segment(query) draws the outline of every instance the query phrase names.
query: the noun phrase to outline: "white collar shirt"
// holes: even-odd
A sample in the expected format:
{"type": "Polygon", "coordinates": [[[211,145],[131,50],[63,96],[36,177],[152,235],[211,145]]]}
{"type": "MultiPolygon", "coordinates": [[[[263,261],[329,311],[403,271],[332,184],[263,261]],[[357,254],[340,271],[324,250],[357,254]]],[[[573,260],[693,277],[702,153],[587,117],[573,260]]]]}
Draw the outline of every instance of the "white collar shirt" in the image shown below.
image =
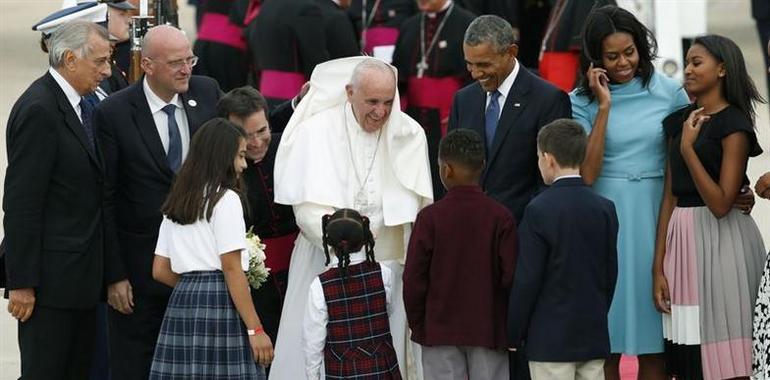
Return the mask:
{"type": "Polygon", "coordinates": [[[171,104],[176,105],[175,113],[175,117],[179,128],[182,145],[182,160],[184,161],[189,150],[190,136],[189,126],[187,116],[183,106],[182,100],[179,94],[175,94],[168,104],[153,92],[145,78],[143,81],[143,87],[147,102],[165,152],[168,153],[169,145],[168,115],[162,110],[166,105],[171,104]]]}
{"type": "Polygon", "coordinates": [[[63,91],[68,101],[72,107],[80,121],[82,122],[80,103],[82,97],[62,75],[55,69],[51,67],[49,71],[53,78],[63,91]]]}
{"type": "MultiPolygon", "coordinates": [[[[499,86],[497,90],[501,94],[498,99],[499,108],[499,112],[498,117],[501,115],[507,98],[512,88],[520,69],[520,63],[515,59],[514,67],[512,71],[503,81],[499,86]]],[[[489,92],[487,92],[485,110],[489,105],[491,97],[489,92]]]]}

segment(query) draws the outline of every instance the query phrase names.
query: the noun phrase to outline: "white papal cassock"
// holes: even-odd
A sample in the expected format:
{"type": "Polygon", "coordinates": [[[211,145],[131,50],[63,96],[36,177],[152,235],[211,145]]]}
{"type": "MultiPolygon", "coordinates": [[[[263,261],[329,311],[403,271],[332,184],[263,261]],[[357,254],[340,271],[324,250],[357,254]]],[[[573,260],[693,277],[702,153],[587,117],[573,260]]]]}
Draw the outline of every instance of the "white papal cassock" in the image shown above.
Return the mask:
{"type": "Polygon", "coordinates": [[[408,332],[402,294],[403,263],[411,227],[420,209],[433,201],[426,140],[423,130],[418,123],[401,111],[397,93],[390,118],[380,132],[366,133],[356,122],[344,90],[356,65],[369,57],[353,57],[331,61],[317,66],[311,77],[311,86],[305,98],[301,101],[282,136],[275,162],[275,202],[293,206],[297,223],[301,232],[296,241],[290,264],[288,286],[281,317],[274,360],[270,375],[271,380],[306,380],[302,347],[302,324],[310,283],[324,268],[325,257],[322,249],[321,217],[340,208],[353,208],[370,218],[371,228],[375,236],[375,259],[392,270],[393,313],[389,322],[403,378],[422,378],[419,357],[407,359],[408,332]]]}

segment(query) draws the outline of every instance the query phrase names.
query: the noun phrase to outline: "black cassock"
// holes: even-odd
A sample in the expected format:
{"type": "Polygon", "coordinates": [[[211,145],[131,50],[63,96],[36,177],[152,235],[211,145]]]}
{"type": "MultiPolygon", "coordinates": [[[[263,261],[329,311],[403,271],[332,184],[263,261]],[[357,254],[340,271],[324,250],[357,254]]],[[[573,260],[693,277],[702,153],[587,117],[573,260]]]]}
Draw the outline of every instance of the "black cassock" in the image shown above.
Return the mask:
{"type": "Polygon", "coordinates": [[[274,107],[298,94],[302,85],[306,82],[315,66],[330,59],[326,47],[326,41],[322,11],[315,0],[270,0],[263,3],[257,16],[249,25],[247,32],[248,47],[260,76],[259,90],[266,97],[270,106],[274,107]]]}
{"type": "Polygon", "coordinates": [[[393,65],[397,67],[399,74],[399,86],[402,102],[406,104],[406,112],[424,128],[428,142],[428,146],[435,201],[440,199],[445,191],[438,175],[438,143],[447,132],[449,112],[455,92],[472,81],[466,67],[462,48],[464,32],[475,16],[456,4],[446,10],[436,13],[434,17],[420,13],[410,18],[403,24],[394,54],[393,65]],[[424,47],[426,54],[424,65],[421,64],[422,52],[420,40],[424,40],[424,47]],[[421,35],[421,23],[424,30],[424,39],[421,35]],[[421,71],[418,66],[424,67],[421,71]]]}
{"type": "Polygon", "coordinates": [[[329,59],[334,59],[360,55],[360,48],[357,39],[352,21],[348,16],[347,11],[340,7],[332,0],[316,0],[322,15],[326,42],[325,46],[329,54],[329,59]]]}
{"type": "Polygon", "coordinates": [[[368,55],[372,55],[372,49],[377,46],[395,45],[397,39],[399,34],[399,29],[406,20],[418,12],[415,0],[353,0],[348,12],[355,26],[356,35],[362,47],[362,51],[368,55]],[[362,32],[366,28],[365,38],[362,32]],[[366,3],[366,9],[363,10],[364,3],[366,3]]]}
{"type": "Polygon", "coordinates": [[[203,6],[200,26],[193,50],[195,55],[199,57],[199,61],[193,70],[193,74],[209,76],[217,80],[222,90],[226,92],[247,84],[248,68],[246,49],[246,43],[243,37],[243,24],[245,12],[241,11],[243,0],[220,0],[205,2],[203,6]]]}

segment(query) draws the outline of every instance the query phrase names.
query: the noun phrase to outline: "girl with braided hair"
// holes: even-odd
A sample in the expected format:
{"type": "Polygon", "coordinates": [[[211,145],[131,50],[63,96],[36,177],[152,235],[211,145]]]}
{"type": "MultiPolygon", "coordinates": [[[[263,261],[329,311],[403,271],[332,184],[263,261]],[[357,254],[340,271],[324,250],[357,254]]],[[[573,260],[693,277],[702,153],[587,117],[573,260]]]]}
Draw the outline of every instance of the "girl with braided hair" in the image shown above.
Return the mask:
{"type": "Polygon", "coordinates": [[[307,378],[313,380],[322,379],[322,372],[327,378],[344,379],[401,379],[397,358],[393,346],[389,323],[389,315],[391,311],[391,271],[374,260],[374,239],[369,226],[369,219],[352,209],[340,209],[333,214],[322,216],[322,238],[326,260],[327,270],[314,279],[311,286],[303,324],[303,345],[307,378]],[[330,255],[330,251],[335,257],[334,261],[330,255]]]}

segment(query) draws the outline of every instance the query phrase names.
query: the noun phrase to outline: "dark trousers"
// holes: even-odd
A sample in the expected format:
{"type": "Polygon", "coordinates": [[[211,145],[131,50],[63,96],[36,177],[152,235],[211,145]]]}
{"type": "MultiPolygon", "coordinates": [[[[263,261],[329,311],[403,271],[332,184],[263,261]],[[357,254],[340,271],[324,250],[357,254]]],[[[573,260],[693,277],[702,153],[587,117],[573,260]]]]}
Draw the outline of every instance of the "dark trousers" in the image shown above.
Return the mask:
{"type": "Polygon", "coordinates": [[[30,319],[23,323],[18,322],[18,338],[21,360],[21,380],[52,380],[63,379],[82,380],[88,378],[92,362],[96,314],[95,309],[79,310],[51,308],[43,306],[36,306],[30,319]]]}
{"type": "Polygon", "coordinates": [[[112,380],[145,380],[149,377],[149,373],[160,328],[168,301],[169,297],[144,295],[134,293],[134,312],[129,315],[124,315],[109,307],[108,318],[109,325],[110,371],[112,380]]]}
{"type": "Polygon", "coordinates": [[[511,352],[509,350],[509,360],[510,380],[531,380],[528,362],[526,355],[523,351],[511,352]]]}
{"type": "Polygon", "coordinates": [[[94,355],[90,373],[89,380],[110,380],[109,371],[109,358],[108,337],[107,314],[107,310],[109,306],[105,303],[99,303],[96,308],[95,323],[94,355]]]}

